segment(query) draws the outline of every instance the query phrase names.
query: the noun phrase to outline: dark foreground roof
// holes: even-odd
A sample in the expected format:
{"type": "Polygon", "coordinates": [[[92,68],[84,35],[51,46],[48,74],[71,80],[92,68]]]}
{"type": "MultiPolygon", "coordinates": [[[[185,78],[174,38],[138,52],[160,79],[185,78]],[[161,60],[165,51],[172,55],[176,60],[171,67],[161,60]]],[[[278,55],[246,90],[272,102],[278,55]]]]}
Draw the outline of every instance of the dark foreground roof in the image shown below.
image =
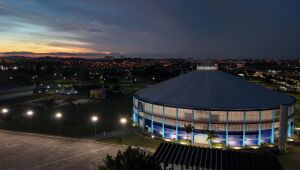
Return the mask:
{"type": "Polygon", "coordinates": [[[165,165],[172,164],[185,166],[198,167],[209,169],[218,170],[282,170],[283,168],[275,156],[271,155],[265,155],[253,153],[247,153],[239,151],[226,150],[205,148],[177,144],[171,143],[161,143],[160,145],[154,154],[154,158],[165,165]]]}
{"type": "Polygon", "coordinates": [[[266,89],[261,86],[251,83],[244,79],[218,70],[210,71],[197,70],[174,78],[149,87],[137,92],[135,95],[138,99],[155,104],[185,108],[216,110],[252,110],[273,109],[278,108],[282,104],[290,105],[294,103],[295,99],[282,93],[266,89]]]}

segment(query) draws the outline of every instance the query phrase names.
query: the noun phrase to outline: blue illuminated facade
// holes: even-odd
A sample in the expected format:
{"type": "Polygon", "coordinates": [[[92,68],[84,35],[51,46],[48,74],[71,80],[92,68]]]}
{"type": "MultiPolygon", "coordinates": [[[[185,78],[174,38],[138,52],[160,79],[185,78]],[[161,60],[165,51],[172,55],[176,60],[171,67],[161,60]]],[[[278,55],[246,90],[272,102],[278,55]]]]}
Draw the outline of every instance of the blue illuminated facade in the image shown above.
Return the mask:
{"type": "MultiPolygon", "coordinates": [[[[271,144],[275,143],[278,137],[279,123],[279,119],[280,109],[249,111],[201,111],[194,109],[188,109],[165,106],[148,103],[133,97],[133,115],[132,115],[135,125],[156,136],[176,141],[188,138],[192,143],[207,143],[207,131],[214,131],[218,137],[212,141],[215,143],[223,144],[226,146],[236,147],[253,146],[265,144],[271,144]],[[193,132],[187,136],[184,128],[184,124],[192,124],[195,128],[193,132]]],[[[295,112],[294,105],[291,105],[289,110],[288,129],[287,135],[290,136],[293,134],[294,124],[294,114],[295,112]]]]}

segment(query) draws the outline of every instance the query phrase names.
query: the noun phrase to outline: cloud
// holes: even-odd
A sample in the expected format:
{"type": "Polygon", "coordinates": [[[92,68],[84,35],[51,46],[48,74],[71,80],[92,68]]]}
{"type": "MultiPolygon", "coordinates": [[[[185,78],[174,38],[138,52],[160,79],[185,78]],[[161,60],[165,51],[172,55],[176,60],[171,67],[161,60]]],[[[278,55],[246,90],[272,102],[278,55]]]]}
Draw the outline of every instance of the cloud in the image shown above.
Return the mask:
{"type": "MultiPolygon", "coordinates": [[[[0,1],[0,28],[1,38],[11,42],[33,41],[42,45],[44,50],[48,45],[53,50],[60,50],[75,47],[78,52],[81,50],[94,52],[99,51],[110,51],[130,53],[172,53],[183,54],[191,53],[197,56],[244,56],[255,57],[260,56],[285,55],[293,57],[300,55],[300,49],[296,46],[300,43],[299,22],[300,15],[298,11],[300,4],[292,1],[283,2],[279,0],[269,1],[263,1],[255,0],[246,2],[242,1],[235,2],[231,0],[208,0],[200,1],[194,0],[183,2],[178,0],[154,1],[143,0],[121,1],[76,0],[70,1],[53,0],[49,1],[40,1],[36,0],[24,1],[11,0],[11,1],[0,1]]],[[[0,47],[0,51],[5,51],[4,47],[0,47]]]]}
{"type": "Polygon", "coordinates": [[[97,28],[89,28],[85,31],[92,33],[102,33],[102,30],[97,28]]]}

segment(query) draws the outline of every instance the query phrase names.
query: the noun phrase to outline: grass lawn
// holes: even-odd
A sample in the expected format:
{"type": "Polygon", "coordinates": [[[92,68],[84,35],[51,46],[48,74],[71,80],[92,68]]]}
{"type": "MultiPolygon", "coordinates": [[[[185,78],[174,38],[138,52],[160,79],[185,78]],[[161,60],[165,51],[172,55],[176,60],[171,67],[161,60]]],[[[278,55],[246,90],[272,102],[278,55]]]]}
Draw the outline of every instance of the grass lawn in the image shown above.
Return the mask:
{"type": "Polygon", "coordinates": [[[17,103],[21,103],[21,102],[33,100],[38,99],[40,99],[45,98],[50,96],[48,95],[39,95],[33,94],[35,95],[26,96],[18,98],[5,100],[6,101],[0,101],[0,105],[3,106],[9,105],[17,103]]]}
{"type": "Polygon", "coordinates": [[[127,94],[133,94],[133,93],[146,87],[146,85],[144,84],[137,84],[129,83],[127,84],[120,84],[121,89],[122,93],[127,94]]]}
{"type": "Polygon", "coordinates": [[[122,95],[117,98],[104,100],[100,100],[96,102],[83,104],[79,104],[74,106],[67,105],[59,108],[47,107],[40,107],[25,103],[21,103],[5,104],[6,107],[10,108],[10,111],[6,118],[6,120],[4,123],[2,116],[0,119],[0,128],[5,128],[5,126],[8,130],[25,131],[30,131],[29,124],[29,118],[25,115],[26,111],[30,109],[34,111],[34,115],[32,117],[32,132],[49,134],[56,135],[58,134],[58,127],[61,126],[61,135],[75,137],[79,137],[92,136],[94,131],[94,126],[91,122],[90,119],[92,115],[96,115],[100,118],[97,124],[97,133],[103,133],[103,131],[109,132],[110,131],[117,130],[122,127],[119,122],[120,117],[127,117],[131,116],[132,108],[132,95],[122,95]],[[54,113],[58,112],[58,111],[63,113],[63,118],[59,121],[54,118],[54,113]]]}
{"type": "MultiPolygon", "coordinates": [[[[54,135],[58,135],[58,126],[60,129],[61,135],[73,137],[81,137],[92,136],[94,132],[94,126],[90,119],[92,115],[96,115],[100,118],[97,124],[97,132],[101,134],[105,131],[107,132],[117,130],[122,128],[118,120],[122,117],[131,117],[132,109],[132,94],[138,90],[142,89],[146,86],[144,84],[130,83],[120,84],[123,95],[121,95],[111,99],[101,100],[90,103],[62,106],[58,108],[53,106],[56,104],[44,103],[27,103],[27,101],[48,97],[45,95],[36,95],[0,102],[0,106],[8,107],[10,110],[9,114],[4,118],[0,114],[0,128],[4,129],[20,131],[29,131],[37,133],[42,133],[54,135]],[[30,109],[34,111],[34,114],[31,119],[32,129],[29,128],[30,121],[28,116],[26,116],[26,111],[30,109]],[[56,112],[62,112],[63,118],[59,121],[53,117],[56,112]]],[[[75,81],[78,85],[85,82],[75,81]]],[[[55,96],[53,99],[57,99],[55,96]]],[[[71,81],[67,83],[73,82],[71,81]]]]}
{"type": "Polygon", "coordinates": [[[137,146],[146,148],[154,152],[162,141],[158,139],[153,139],[150,137],[148,137],[138,133],[131,133],[119,137],[115,137],[103,139],[100,139],[99,142],[115,144],[130,146],[137,146]]]}

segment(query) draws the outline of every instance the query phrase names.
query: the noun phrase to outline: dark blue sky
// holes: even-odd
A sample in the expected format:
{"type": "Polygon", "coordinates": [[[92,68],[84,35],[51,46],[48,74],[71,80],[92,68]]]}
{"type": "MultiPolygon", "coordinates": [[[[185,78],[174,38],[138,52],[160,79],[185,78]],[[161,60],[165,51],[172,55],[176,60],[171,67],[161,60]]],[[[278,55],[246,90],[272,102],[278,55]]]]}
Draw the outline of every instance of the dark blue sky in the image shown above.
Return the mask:
{"type": "Polygon", "coordinates": [[[185,1],[179,0],[91,0],[0,0],[0,52],[17,51],[48,52],[106,52],[151,55],[151,54],[171,56],[216,57],[228,57],[232,58],[241,57],[271,58],[273,57],[300,58],[300,0],[251,0],[246,1],[240,0],[189,0],[185,1]]]}

